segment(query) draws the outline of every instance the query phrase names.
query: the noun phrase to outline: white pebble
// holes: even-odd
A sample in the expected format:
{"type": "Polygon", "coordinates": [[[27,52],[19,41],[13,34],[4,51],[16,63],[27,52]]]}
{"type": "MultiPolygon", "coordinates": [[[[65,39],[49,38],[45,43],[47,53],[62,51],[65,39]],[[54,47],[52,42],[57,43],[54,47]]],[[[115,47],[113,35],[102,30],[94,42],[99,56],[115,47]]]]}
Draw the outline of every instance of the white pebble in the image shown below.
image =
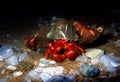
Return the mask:
{"type": "Polygon", "coordinates": [[[5,68],[11,70],[16,70],[18,68],[12,65],[9,65],[5,68]]]}
{"type": "Polygon", "coordinates": [[[51,75],[55,75],[62,74],[64,69],[62,66],[57,66],[55,67],[49,67],[42,69],[43,74],[44,73],[47,73],[51,75]]]}
{"type": "Polygon", "coordinates": [[[49,64],[56,64],[56,62],[51,60],[50,59],[49,64]]]}
{"type": "Polygon", "coordinates": [[[14,78],[18,77],[24,74],[22,73],[24,72],[18,71],[16,72],[14,72],[13,75],[14,78]]]}
{"type": "Polygon", "coordinates": [[[44,58],[43,58],[39,60],[39,62],[38,66],[41,67],[45,67],[49,65],[49,60],[48,60],[44,58]]]}

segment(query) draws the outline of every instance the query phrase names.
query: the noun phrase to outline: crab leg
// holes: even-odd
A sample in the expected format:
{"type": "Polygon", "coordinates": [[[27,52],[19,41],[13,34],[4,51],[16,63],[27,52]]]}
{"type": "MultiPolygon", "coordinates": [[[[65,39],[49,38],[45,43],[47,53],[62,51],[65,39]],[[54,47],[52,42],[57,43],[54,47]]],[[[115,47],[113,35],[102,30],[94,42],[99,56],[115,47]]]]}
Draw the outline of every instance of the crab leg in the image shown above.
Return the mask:
{"type": "Polygon", "coordinates": [[[76,46],[78,50],[80,50],[83,55],[85,52],[81,47],[77,46],[76,46]]]}

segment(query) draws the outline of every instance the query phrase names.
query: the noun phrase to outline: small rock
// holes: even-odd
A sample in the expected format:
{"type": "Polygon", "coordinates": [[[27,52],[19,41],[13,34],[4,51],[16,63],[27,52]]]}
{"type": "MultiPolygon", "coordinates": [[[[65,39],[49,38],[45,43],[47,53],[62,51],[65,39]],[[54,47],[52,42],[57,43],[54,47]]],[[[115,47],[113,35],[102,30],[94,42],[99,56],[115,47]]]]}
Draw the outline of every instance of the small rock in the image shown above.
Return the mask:
{"type": "Polygon", "coordinates": [[[63,72],[64,68],[61,66],[57,66],[55,67],[51,67],[43,68],[42,71],[43,73],[47,73],[51,75],[54,75],[63,74],[63,72]]]}
{"type": "Polygon", "coordinates": [[[13,75],[14,78],[18,77],[24,74],[22,73],[24,72],[18,71],[16,72],[14,72],[13,75]]]}
{"type": "Polygon", "coordinates": [[[23,52],[25,53],[22,53],[19,57],[18,61],[20,62],[24,60],[28,55],[27,52],[23,52]]]}
{"type": "Polygon", "coordinates": [[[49,65],[49,61],[44,58],[42,58],[41,60],[40,58],[40,63],[37,65],[40,67],[45,67],[49,65]]]}
{"type": "Polygon", "coordinates": [[[9,65],[5,68],[11,70],[16,70],[18,68],[12,65],[9,65]]]}
{"type": "Polygon", "coordinates": [[[4,59],[6,59],[12,56],[14,53],[12,50],[13,49],[8,49],[5,48],[0,52],[0,56],[4,57],[4,59]]]}
{"type": "Polygon", "coordinates": [[[106,66],[107,67],[116,67],[120,66],[120,61],[117,57],[110,55],[102,55],[104,56],[100,57],[99,63],[102,65],[106,66]]]}
{"type": "Polygon", "coordinates": [[[87,63],[88,61],[88,57],[84,55],[77,57],[76,60],[77,61],[84,63],[87,63]]]}
{"type": "Polygon", "coordinates": [[[11,65],[15,65],[14,66],[18,64],[18,60],[16,56],[14,55],[10,57],[5,60],[7,64],[11,65]]]}
{"type": "Polygon", "coordinates": [[[82,64],[80,67],[80,73],[81,73],[85,76],[90,77],[94,77],[98,75],[100,71],[96,66],[86,65],[88,64],[82,64]]]}
{"type": "Polygon", "coordinates": [[[27,77],[29,77],[33,79],[37,79],[38,80],[39,79],[39,75],[36,71],[32,70],[27,74],[27,77]]]}
{"type": "Polygon", "coordinates": [[[86,50],[86,51],[85,55],[90,58],[98,58],[102,56],[103,54],[104,56],[104,50],[100,49],[92,48],[94,49],[90,49],[86,50]]]}
{"type": "Polygon", "coordinates": [[[49,60],[49,64],[56,64],[56,62],[52,60],[49,60]]]}
{"type": "Polygon", "coordinates": [[[52,60],[48,60],[44,58],[43,58],[39,60],[40,64],[39,62],[38,66],[43,67],[49,66],[51,64],[56,64],[56,62],[52,60]]]}

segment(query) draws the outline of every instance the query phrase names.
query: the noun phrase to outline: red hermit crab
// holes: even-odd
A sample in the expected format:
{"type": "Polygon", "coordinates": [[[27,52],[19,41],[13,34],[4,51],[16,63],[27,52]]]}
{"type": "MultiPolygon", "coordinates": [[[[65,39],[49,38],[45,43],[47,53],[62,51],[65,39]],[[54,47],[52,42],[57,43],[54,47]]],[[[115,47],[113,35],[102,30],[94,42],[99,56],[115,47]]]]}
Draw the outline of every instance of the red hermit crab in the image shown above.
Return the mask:
{"type": "Polygon", "coordinates": [[[84,51],[79,45],[78,47],[74,41],[72,41],[68,40],[68,41],[64,39],[60,39],[56,40],[51,40],[49,43],[47,50],[45,54],[45,58],[50,59],[52,59],[58,62],[62,62],[65,58],[67,58],[71,60],[73,60],[79,55],[84,53],[84,51]]]}
{"type": "MultiPolygon", "coordinates": [[[[65,19],[64,21],[66,21],[66,23],[62,23],[62,28],[61,26],[61,22],[54,23],[56,24],[52,27],[52,31],[49,32],[49,37],[46,37],[51,40],[49,41],[47,49],[45,53],[45,58],[48,59],[52,59],[58,62],[61,62],[67,58],[71,60],[73,60],[78,56],[84,53],[84,49],[80,46],[83,46],[83,44],[87,44],[92,42],[98,38],[103,31],[103,29],[104,28],[100,27],[96,29],[93,29],[89,28],[85,25],[76,21],[72,21],[72,24],[70,23],[71,26],[70,27],[68,23],[65,19]],[[71,34],[72,34],[74,35],[70,38],[71,34]],[[76,39],[76,35],[77,37],[79,39],[76,39]],[[74,39],[70,39],[73,38],[75,38],[75,41],[74,39]],[[66,27],[63,27],[64,26],[66,27]],[[72,32],[73,31],[75,32],[72,32]],[[78,44],[80,45],[77,45],[78,44]]],[[[37,33],[35,32],[30,36],[26,37],[24,41],[24,45],[33,50],[39,50],[38,48],[42,47],[42,45],[40,41],[41,40],[40,36],[43,34],[40,35],[41,32],[38,31],[37,33]]]]}

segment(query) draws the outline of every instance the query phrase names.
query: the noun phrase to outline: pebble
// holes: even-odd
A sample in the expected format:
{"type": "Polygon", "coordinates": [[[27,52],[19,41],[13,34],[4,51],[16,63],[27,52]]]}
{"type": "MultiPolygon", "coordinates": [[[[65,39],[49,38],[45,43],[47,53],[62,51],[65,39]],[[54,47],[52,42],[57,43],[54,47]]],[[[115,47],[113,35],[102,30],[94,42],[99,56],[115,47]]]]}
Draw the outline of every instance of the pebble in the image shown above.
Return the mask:
{"type": "Polygon", "coordinates": [[[104,50],[95,48],[90,48],[92,49],[87,49],[85,55],[90,58],[92,59],[93,58],[98,58],[102,56],[103,54],[104,56],[104,50]]]}
{"type": "Polygon", "coordinates": [[[24,74],[23,73],[22,71],[15,71],[17,72],[13,72],[13,77],[15,78],[20,76],[24,74]]]}
{"type": "Polygon", "coordinates": [[[120,60],[116,57],[112,55],[102,55],[104,56],[100,57],[99,63],[104,66],[109,67],[116,67],[120,66],[120,60]]]}
{"type": "Polygon", "coordinates": [[[56,64],[56,62],[52,60],[51,61],[50,59],[49,64],[56,64]]]}
{"type": "Polygon", "coordinates": [[[50,65],[56,64],[56,62],[52,60],[48,60],[44,58],[43,58],[39,60],[39,62],[38,66],[42,67],[46,67],[50,65]]]}
{"type": "Polygon", "coordinates": [[[76,60],[77,61],[84,63],[87,63],[88,61],[88,57],[84,55],[77,57],[76,60]]]}
{"type": "Polygon", "coordinates": [[[34,79],[38,80],[39,79],[39,75],[36,71],[32,70],[31,71],[30,70],[26,76],[32,78],[30,79],[34,79]]]}
{"type": "Polygon", "coordinates": [[[38,67],[40,66],[36,67],[33,71],[32,69],[27,75],[27,76],[33,78],[31,79],[35,79],[40,80],[40,79],[44,82],[46,81],[54,75],[59,75],[63,74],[63,72],[64,68],[62,66],[50,67],[38,67]]]}
{"type": "Polygon", "coordinates": [[[43,73],[47,73],[51,75],[63,74],[63,72],[64,68],[61,66],[57,66],[55,67],[51,67],[43,68],[42,71],[43,73]],[[59,70],[59,71],[58,72],[58,70],[59,70]]]}
{"type": "Polygon", "coordinates": [[[38,66],[41,67],[45,67],[49,65],[49,60],[48,60],[44,58],[43,58],[39,60],[39,62],[38,66]]]}
{"type": "Polygon", "coordinates": [[[15,65],[14,66],[18,64],[18,60],[16,56],[14,55],[10,57],[5,60],[7,64],[11,65],[15,65]]]}
{"type": "Polygon", "coordinates": [[[98,75],[100,71],[96,66],[86,65],[88,64],[82,64],[80,67],[80,74],[81,72],[84,76],[89,77],[94,77],[98,75]]]}
{"type": "Polygon", "coordinates": [[[5,68],[11,70],[16,70],[18,68],[12,65],[9,65],[5,68]]]}
{"type": "Polygon", "coordinates": [[[23,53],[19,56],[18,62],[19,61],[20,62],[24,60],[28,55],[28,54],[29,53],[25,52],[23,53]]]}
{"type": "Polygon", "coordinates": [[[0,57],[1,56],[5,59],[6,59],[12,56],[14,53],[12,50],[13,49],[8,49],[4,48],[0,53],[0,57]]]}

